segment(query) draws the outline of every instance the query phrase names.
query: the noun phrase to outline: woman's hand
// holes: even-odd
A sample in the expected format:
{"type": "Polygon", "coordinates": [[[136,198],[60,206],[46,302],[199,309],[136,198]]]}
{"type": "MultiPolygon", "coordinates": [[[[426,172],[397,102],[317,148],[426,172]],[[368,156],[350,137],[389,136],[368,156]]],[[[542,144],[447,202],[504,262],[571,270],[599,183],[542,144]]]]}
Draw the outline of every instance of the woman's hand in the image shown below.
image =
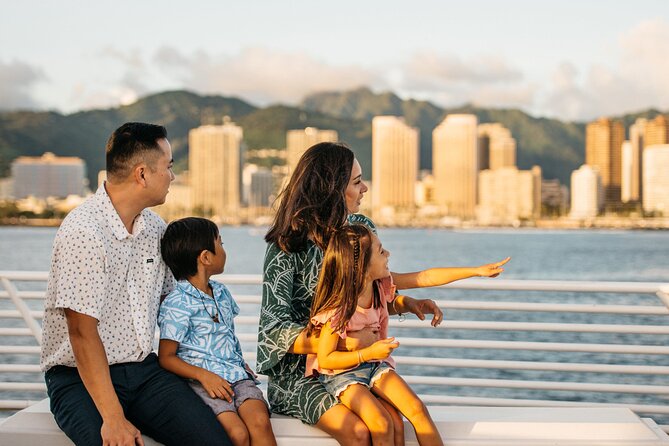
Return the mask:
{"type": "Polygon", "coordinates": [[[370,327],[366,327],[360,330],[347,332],[347,337],[340,340],[337,346],[337,351],[356,351],[370,346],[379,340],[379,331],[370,327]]]}
{"type": "Polygon", "coordinates": [[[511,259],[508,257],[503,260],[499,262],[495,263],[488,264],[480,266],[475,269],[477,276],[482,277],[496,277],[505,270],[501,267],[505,264],[511,259]]]}
{"type": "Polygon", "coordinates": [[[443,313],[434,301],[430,299],[416,299],[406,296],[398,296],[398,298],[402,297],[402,305],[403,311],[409,312],[414,314],[421,320],[425,320],[425,314],[433,314],[431,325],[434,327],[438,326],[443,320],[443,313]]]}

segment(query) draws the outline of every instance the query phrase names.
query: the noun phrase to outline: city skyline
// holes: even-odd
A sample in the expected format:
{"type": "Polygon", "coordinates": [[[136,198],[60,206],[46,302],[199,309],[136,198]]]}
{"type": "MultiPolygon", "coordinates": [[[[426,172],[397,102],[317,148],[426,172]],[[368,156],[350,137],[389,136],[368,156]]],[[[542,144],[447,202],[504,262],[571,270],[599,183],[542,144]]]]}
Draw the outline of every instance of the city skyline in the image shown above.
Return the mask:
{"type": "Polygon", "coordinates": [[[306,94],[326,90],[344,90],[365,85],[376,91],[394,91],[402,97],[429,100],[442,107],[453,107],[468,102],[481,106],[519,108],[533,115],[583,121],[648,108],[669,109],[669,66],[664,59],[669,50],[669,4],[660,0],[643,0],[604,9],[598,1],[546,5],[524,0],[501,2],[478,0],[465,4],[430,1],[414,4],[372,1],[359,4],[347,0],[330,9],[301,0],[289,4],[269,2],[205,2],[191,10],[176,3],[150,1],[135,3],[120,1],[110,6],[70,0],[51,4],[29,1],[7,5],[0,21],[0,40],[13,43],[0,47],[0,109],[54,109],[66,112],[129,103],[142,96],[165,90],[186,88],[200,93],[237,96],[259,105],[274,103],[297,104],[306,94]]]}

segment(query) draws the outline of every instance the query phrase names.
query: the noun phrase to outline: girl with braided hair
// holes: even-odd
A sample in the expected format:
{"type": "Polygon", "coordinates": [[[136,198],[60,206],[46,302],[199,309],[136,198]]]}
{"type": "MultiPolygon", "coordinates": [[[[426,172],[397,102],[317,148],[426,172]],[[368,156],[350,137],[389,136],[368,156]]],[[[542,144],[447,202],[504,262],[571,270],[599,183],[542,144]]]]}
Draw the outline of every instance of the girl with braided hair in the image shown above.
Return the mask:
{"type": "Polygon", "coordinates": [[[317,375],[324,388],[354,413],[365,423],[370,432],[374,446],[395,444],[393,421],[385,407],[377,398],[385,400],[402,413],[413,425],[420,446],[443,445],[440,435],[425,406],[409,386],[394,370],[394,362],[389,354],[400,345],[393,337],[387,337],[388,317],[388,304],[393,305],[395,300],[395,289],[388,265],[389,252],[383,248],[377,236],[366,226],[353,224],[342,228],[332,235],[325,253],[311,309],[311,318],[306,328],[308,332],[320,331],[317,353],[307,355],[306,376],[317,375]],[[379,332],[379,340],[367,347],[354,351],[336,351],[341,338],[345,340],[348,331],[354,332],[369,327],[379,332]]]}

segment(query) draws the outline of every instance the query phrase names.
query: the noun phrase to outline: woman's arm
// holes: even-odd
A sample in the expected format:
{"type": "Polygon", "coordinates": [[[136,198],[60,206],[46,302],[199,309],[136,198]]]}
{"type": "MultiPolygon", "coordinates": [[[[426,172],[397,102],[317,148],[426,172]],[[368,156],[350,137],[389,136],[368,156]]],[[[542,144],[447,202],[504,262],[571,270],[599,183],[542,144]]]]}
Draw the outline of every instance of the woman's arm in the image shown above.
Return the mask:
{"type": "MultiPolygon", "coordinates": [[[[294,353],[298,353],[293,346],[298,337],[302,336],[305,325],[294,321],[293,308],[293,293],[295,269],[295,262],[292,254],[284,253],[276,244],[270,243],[265,254],[263,273],[262,303],[258,331],[257,361],[256,370],[260,373],[266,373],[280,362],[285,355],[292,349],[294,353]]],[[[298,349],[302,352],[302,347],[311,344],[305,335],[298,344],[298,349]]]]}
{"type": "Polygon", "coordinates": [[[189,364],[176,355],[179,343],[175,341],[162,338],[159,342],[159,349],[158,356],[161,367],[181,377],[196,380],[205,388],[210,397],[223,399],[229,402],[234,394],[229,383],[218,375],[203,368],[189,364]]]}
{"type": "Polygon", "coordinates": [[[499,262],[473,267],[432,268],[418,272],[404,273],[391,273],[394,283],[398,289],[404,289],[428,287],[443,285],[459,280],[474,277],[495,277],[505,270],[501,267],[511,259],[508,257],[499,262]]]}
{"type": "Polygon", "coordinates": [[[443,313],[436,303],[430,299],[417,299],[404,295],[396,295],[396,296],[392,303],[388,305],[388,311],[391,315],[407,313],[413,313],[421,320],[425,320],[425,314],[433,314],[431,325],[435,327],[439,325],[443,320],[443,313]]]}
{"type": "Polygon", "coordinates": [[[329,321],[323,326],[319,340],[317,353],[318,363],[321,368],[333,370],[342,369],[348,369],[370,360],[382,360],[388,357],[394,349],[398,347],[399,343],[392,338],[383,339],[376,342],[372,345],[356,351],[337,351],[340,336],[333,331],[329,321]]]}

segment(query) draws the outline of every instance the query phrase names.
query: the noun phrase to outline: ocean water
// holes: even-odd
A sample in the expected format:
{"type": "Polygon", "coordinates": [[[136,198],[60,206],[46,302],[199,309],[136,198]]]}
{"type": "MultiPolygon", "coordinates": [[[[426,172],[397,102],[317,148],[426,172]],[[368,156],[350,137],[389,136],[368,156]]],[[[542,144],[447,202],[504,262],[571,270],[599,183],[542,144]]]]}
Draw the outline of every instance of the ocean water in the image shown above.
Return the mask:
{"type": "MultiPolygon", "coordinates": [[[[379,228],[379,234],[384,245],[391,253],[390,264],[392,270],[402,272],[419,270],[435,266],[472,266],[512,257],[502,277],[508,279],[583,280],[650,282],[669,282],[669,231],[573,231],[515,230],[456,230],[379,228]]],[[[399,347],[397,355],[533,361],[600,363],[618,363],[669,366],[669,357],[657,355],[621,355],[496,350],[492,349],[440,349],[417,347],[399,347]]],[[[425,337],[461,339],[605,343],[632,343],[648,345],[669,345],[669,336],[458,330],[436,330],[429,327],[414,329],[402,328],[401,324],[392,334],[401,337],[425,337]]],[[[668,376],[630,375],[610,375],[598,373],[575,373],[494,369],[467,369],[401,366],[397,370],[404,375],[430,375],[490,379],[521,379],[545,381],[578,381],[668,386],[668,376]]],[[[660,305],[659,299],[651,295],[636,295],[526,292],[472,291],[439,288],[418,290],[406,294],[418,297],[455,300],[476,300],[645,305],[660,305]]],[[[56,232],[56,228],[0,227],[0,270],[23,270],[46,271],[49,267],[51,246],[56,232]]],[[[449,395],[652,404],[666,405],[667,396],[609,393],[550,391],[495,388],[455,387],[446,389],[420,385],[415,387],[420,394],[441,394],[446,390],[449,395]]],[[[538,312],[449,310],[445,313],[448,320],[513,321],[667,325],[667,317],[538,312]]],[[[226,274],[261,274],[265,245],[263,238],[267,228],[245,227],[223,227],[221,233],[228,255],[226,274]]],[[[35,356],[1,354],[0,363],[37,363],[35,356]]],[[[35,380],[35,374],[0,373],[1,381],[35,380]]],[[[44,396],[33,392],[14,392],[0,395],[0,399],[19,398],[38,399],[44,396]]],[[[234,294],[259,294],[258,287],[238,286],[230,288],[234,294]]],[[[35,344],[32,339],[3,339],[2,343],[35,344]]],[[[0,319],[1,326],[23,326],[22,321],[0,319]]],[[[0,309],[10,309],[12,304],[2,299],[0,309]]],[[[257,306],[249,306],[245,311],[257,313],[257,306]]],[[[41,302],[31,302],[31,307],[40,308],[41,302]]],[[[251,331],[253,327],[240,327],[240,331],[251,331]]],[[[21,284],[26,289],[35,284],[21,284]]]]}

